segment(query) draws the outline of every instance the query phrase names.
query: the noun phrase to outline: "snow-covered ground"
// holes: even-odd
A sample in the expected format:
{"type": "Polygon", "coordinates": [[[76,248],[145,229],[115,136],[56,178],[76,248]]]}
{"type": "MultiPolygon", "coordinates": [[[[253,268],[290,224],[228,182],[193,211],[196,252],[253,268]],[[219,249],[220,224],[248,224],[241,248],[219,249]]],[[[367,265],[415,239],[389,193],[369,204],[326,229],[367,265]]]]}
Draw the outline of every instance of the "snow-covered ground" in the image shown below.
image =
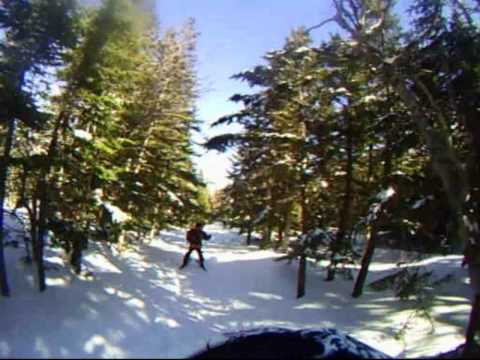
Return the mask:
{"type": "MultiPolygon", "coordinates": [[[[260,326],[277,326],[295,329],[304,328],[335,327],[392,356],[411,357],[419,355],[432,355],[455,347],[463,342],[463,333],[468,318],[470,295],[466,271],[460,267],[461,258],[457,256],[437,257],[424,262],[438,276],[452,273],[452,279],[437,289],[433,309],[434,328],[423,318],[414,318],[403,339],[396,340],[394,336],[412,313],[409,303],[399,302],[390,291],[375,292],[366,287],[363,296],[358,299],[350,298],[353,282],[340,276],[333,282],[324,282],[325,273],[321,266],[308,265],[307,295],[299,300],[295,298],[297,265],[271,261],[279,254],[243,245],[243,238],[217,224],[205,227],[214,238],[204,246],[208,273],[199,268],[194,253],[189,266],[183,270],[177,270],[185,249],[184,230],[166,231],[152,243],[140,246],[138,250],[120,253],[105,245],[98,245],[88,251],[85,260],[86,268],[94,273],[93,278],[79,278],[66,271],[59,250],[47,250],[47,261],[53,268],[48,271],[47,291],[39,294],[34,287],[34,276],[31,266],[21,261],[25,249],[7,247],[6,254],[11,291],[11,298],[0,298],[0,357],[32,358],[63,357],[97,358],[114,357],[185,357],[211,343],[223,339],[223,333],[260,326]]],[[[398,258],[389,261],[380,250],[367,279],[368,283],[391,272],[398,258]]]]}

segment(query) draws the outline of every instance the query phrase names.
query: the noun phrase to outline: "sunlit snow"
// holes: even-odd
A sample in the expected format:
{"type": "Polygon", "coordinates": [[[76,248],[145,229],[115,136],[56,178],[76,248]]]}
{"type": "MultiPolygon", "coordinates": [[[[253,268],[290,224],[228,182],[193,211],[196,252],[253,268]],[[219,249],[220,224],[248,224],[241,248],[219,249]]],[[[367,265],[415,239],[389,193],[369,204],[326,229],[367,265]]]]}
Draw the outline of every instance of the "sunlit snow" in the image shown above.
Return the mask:
{"type": "MultiPolygon", "coordinates": [[[[214,237],[204,245],[207,273],[198,267],[195,254],[187,269],[177,270],[186,249],[185,229],[173,229],[162,232],[160,237],[135,249],[121,252],[105,243],[90,245],[84,260],[85,270],[93,272],[91,277],[77,277],[61,266],[47,271],[48,289],[43,294],[35,290],[33,269],[21,260],[25,253],[24,248],[6,247],[6,258],[12,295],[8,298],[0,298],[1,319],[0,344],[0,357],[77,357],[81,358],[144,357],[174,358],[185,357],[211,343],[223,339],[225,333],[262,326],[280,326],[292,329],[335,327],[390,355],[405,357],[432,355],[453,348],[462,343],[469,312],[470,291],[465,270],[460,265],[462,256],[429,257],[421,263],[434,272],[435,278],[451,275],[451,281],[437,289],[432,310],[434,331],[427,320],[416,318],[409,325],[404,340],[394,338],[412,314],[412,303],[400,302],[391,291],[375,292],[366,286],[363,296],[357,299],[350,297],[354,282],[339,276],[332,282],[325,282],[324,263],[308,265],[306,296],[296,300],[297,263],[274,262],[281,254],[245,245],[244,237],[219,225],[210,225],[204,229],[214,237]]],[[[409,254],[378,249],[370,268],[367,283],[390,274],[397,269],[396,262],[409,254]]],[[[61,257],[58,250],[47,249],[46,255],[47,264],[57,263],[61,257]]]]}

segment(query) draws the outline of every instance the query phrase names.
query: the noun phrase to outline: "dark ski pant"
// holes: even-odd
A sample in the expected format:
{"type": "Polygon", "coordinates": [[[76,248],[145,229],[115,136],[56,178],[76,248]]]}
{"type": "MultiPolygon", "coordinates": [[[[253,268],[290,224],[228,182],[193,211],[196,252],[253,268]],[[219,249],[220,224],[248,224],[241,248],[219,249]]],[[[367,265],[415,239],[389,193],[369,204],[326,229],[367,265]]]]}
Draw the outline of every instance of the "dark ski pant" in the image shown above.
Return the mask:
{"type": "Polygon", "coordinates": [[[195,250],[198,254],[200,265],[203,269],[204,265],[204,261],[203,254],[201,248],[189,248],[183,259],[183,264],[182,262],[181,268],[185,267],[188,264],[191,253],[195,250]]]}

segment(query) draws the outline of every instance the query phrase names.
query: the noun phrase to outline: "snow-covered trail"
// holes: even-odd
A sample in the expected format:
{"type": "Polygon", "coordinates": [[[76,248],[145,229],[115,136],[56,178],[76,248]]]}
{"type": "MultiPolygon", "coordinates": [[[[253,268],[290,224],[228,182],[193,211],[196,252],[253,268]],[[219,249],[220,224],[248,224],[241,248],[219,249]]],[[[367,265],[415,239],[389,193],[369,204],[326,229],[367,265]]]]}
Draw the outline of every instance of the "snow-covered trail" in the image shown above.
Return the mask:
{"type": "MultiPolygon", "coordinates": [[[[434,308],[435,332],[429,335],[429,324],[422,320],[415,321],[415,327],[407,332],[406,344],[393,338],[410,313],[407,305],[396,300],[390,292],[367,292],[359,299],[351,299],[352,281],[340,278],[333,282],[323,282],[324,274],[320,267],[308,266],[307,295],[299,300],[295,298],[297,264],[271,261],[277,256],[274,252],[245,247],[240,236],[217,225],[206,226],[206,231],[214,236],[205,246],[207,273],[198,267],[195,252],[187,269],[177,270],[185,250],[184,230],[166,231],[152,243],[119,255],[107,246],[100,247],[85,257],[86,267],[95,274],[93,279],[76,278],[64,270],[61,259],[56,251],[48,251],[48,264],[59,264],[58,269],[48,271],[48,290],[44,293],[38,294],[33,286],[33,270],[20,261],[24,249],[7,248],[7,259],[12,295],[9,299],[0,298],[0,357],[185,357],[205,346],[207,342],[221,340],[225,332],[261,326],[279,326],[293,328],[335,327],[348,332],[365,342],[391,355],[412,356],[422,354],[432,354],[452,348],[462,342],[464,329],[468,315],[468,289],[465,272],[459,267],[460,258],[452,256],[435,260],[431,265],[437,272],[452,273],[455,279],[446,287],[439,289],[434,308]]],[[[369,281],[383,274],[394,265],[379,262],[372,267],[369,281]]]]}

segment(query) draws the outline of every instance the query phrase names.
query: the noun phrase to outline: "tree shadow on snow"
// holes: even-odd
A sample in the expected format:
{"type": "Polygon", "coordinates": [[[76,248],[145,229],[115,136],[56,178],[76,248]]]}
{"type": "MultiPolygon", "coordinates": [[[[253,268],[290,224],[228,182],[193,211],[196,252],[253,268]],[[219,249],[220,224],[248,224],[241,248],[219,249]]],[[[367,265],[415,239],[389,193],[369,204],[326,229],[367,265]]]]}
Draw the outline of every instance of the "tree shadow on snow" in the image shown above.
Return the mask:
{"type": "MultiPolygon", "coordinates": [[[[98,265],[93,281],[73,277],[72,283],[61,283],[68,276],[64,270],[48,273],[50,285],[46,293],[34,295],[22,294],[2,302],[2,323],[6,324],[0,335],[0,357],[184,357],[204,347],[208,342],[220,340],[222,334],[237,330],[265,326],[279,326],[293,329],[304,328],[333,327],[354,334],[364,331],[375,332],[379,338],[392,339],[399,327],[385,320],[402,309],[408,308],[408,304],[400,304],[389,292],[377,293],[367,290],[360,299],[351,299],[352,282],[340,278],[333,282],[324,282],[323,268],[309,266],[307,280],[307,295],[301,299],[295,299],[297,263],[273,262],[274,257],[271,253],[259,251],[252,256],[246,256],[253,251],[245,247],[212,241],[205,248],[207,272],[200,269],[193,253],[189,266],[182,270],[178,270],[185,248],[184,234],[176,231],[162,234],[162,240],[169,246],[141,245],[137,251],[116,255],[105,247],[102,251],[103,261],[109,264],[100,271],[98,265]],[[25,309],[23,314],[15,313],[13,309],[25,309]]],[[[464,329],[468,313],[444,312],[439,320],[464,329]]],[[[447,291],[435,299],[436,304],[449,308],[469,300],[453,296],[447,291]]],[[[94,260],[89,262],[87,256],[86,267],[95,268],[94,260]]],[[[22,280],[31,284],[31,278],[22,280]]]]}

